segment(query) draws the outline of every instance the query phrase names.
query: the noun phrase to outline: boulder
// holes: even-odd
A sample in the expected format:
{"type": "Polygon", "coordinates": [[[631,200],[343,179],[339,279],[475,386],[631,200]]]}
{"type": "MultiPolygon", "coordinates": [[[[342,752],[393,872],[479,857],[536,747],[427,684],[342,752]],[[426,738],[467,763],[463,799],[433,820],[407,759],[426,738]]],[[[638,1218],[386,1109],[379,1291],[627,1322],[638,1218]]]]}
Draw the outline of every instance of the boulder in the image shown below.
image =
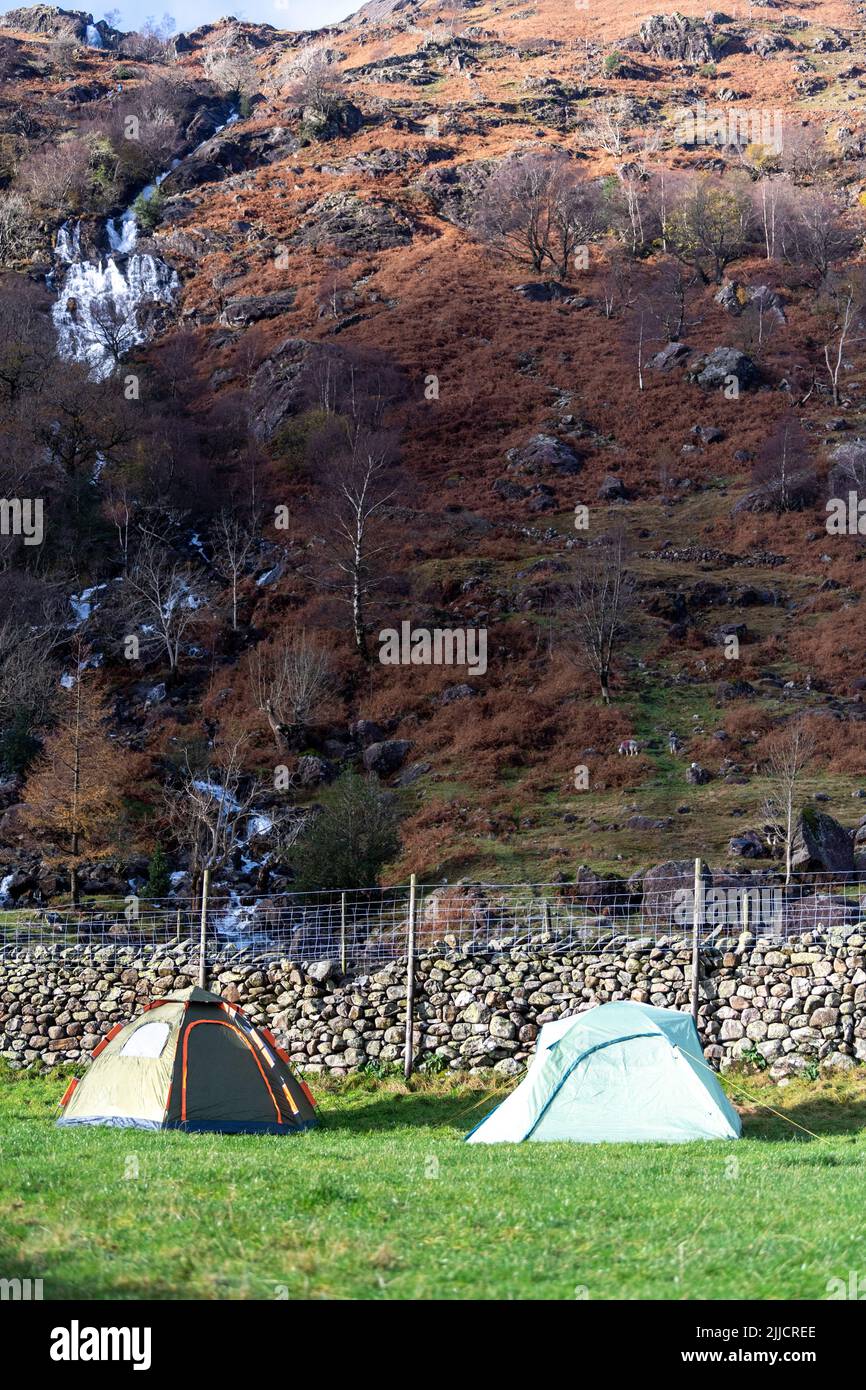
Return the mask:
{"type": "Polygon", "coordinates": [[[552,435],[540,433],[531,437],[525,445],[507,451],[506,458],[509,472],[532,476],[553,472],[567,477],[581,472],[582,460],[570,444],[552,435]]]}
{"type": "Polygon", "coordinates": [[[676,12],[672,14],[652,15],[640,27],[638,36],[639,46],[642,51],[655,57],[671,61],[704,64],[712,61],[716,54],[715,43],[711,28],[704,20],[686,17],[676,12]]]}
{"type": "Polygon", "coordinates": [[[241,327],[262,320],[277,317],[289,311],[294,306],[295,294],[294,288],[287,288],[262,295],[244,296],[227,302],[220,317],[220,322],[231,327],[241,327]]]}
{"type": "MultiPolygon", "coordinates": [[[[682,893],[693,895],[695,870],[693,859],[666,861],[649,869],[644,873],[642,882],[643,892],[642,912],[647,922],[670,924],[673,912],[682,902],[682,893]]],[[[713,887],[712,871],[702,863],[701,875],[706,892],[713,887]]]]}
{"type": "Polygon", "coordinates": [[[749,305],[754,305],[763,312],[771,316],[778,323],[787,322],[782,302],[778,294],[766,285],[746,286],[735,280],[725,280],[715,296],[715,302],[721,305],[730,315],[739,316],[749,305]]]}
{"type": "Polygon", "coordinates": [[[301,244],[317,248],[321,246],[335,247],[348,254],[380,251],[410,244],[413,234],[412,225],[404,213],[390,203],[359,198],[356,194],[339,192],[325,195],[306,211],[301,228],[293,238],[301,244]]]}
{"type": "Polygon", "coordinates": [[[731,838],[729,842],[729,854],[735,857],[750,859],[759,859],[767,856],[768,851],[763,839],[757,831],[749,829],[731,838]]]}
{"type": "Polygon", "coordinates": [[[514,287],[516,293],[521,295],[530,302],[537,303],[566,300],[572,293],[566,286],[557,281],[534,281],[519,284],[514,287]]]}
{"type": "Polygon", "coordinates": [[[686,782],[691,785],[703,785],[711,780],[712,774],[706,769],[696,762],[692,762],[686,771],[685,776],[686,782]]]}
{"type": "Polygon", "coordinates": [[[860,910],[857,904],[839,895],[817,893],[806,897],[799,897],[785,903],[782,910],[782,924],[784,932],[789,935],[801,935],[805,933],[825,933],[829,931],[853,932],[860,920],[860,910]]]}
{"type": "Polygon", "coordinates": [[[738,349],[719,346],[708,355],[699,359],[689,373],[690,379],[705,389],[716,389],[728,386],[731,378],[735,378],[741,389],[746,389],[758,382],[759,374],[757,366],[749,356],[738,349]]]}
{"type": "Polygon", "coordinates": [[[317,786],[330,780],[335,773],[332,764],[327,760],[314,755],[305,755],[298,760],[297,773],[300,785],[306,788],[317,786]]]}
{"type": "Polygon", "coordinates": [[[326,112],[314,106],[304,107],[302,113],[303,133],[310,138],[322,141],[330,141],[356,133],[364,123],[364,117],[360,109],[350,101],[346,100],[326,112]]]}
{"type": "Polygon", "coordinates": [[[622,479],[614,475],[607,475],[602,482],[598,490],[598,499],[606,501],[627,500],[628,494],[622,479]]]}
{"type": "Polygon", "coordinates": [[[213,134],[202,142],[166,176],[161,185],[163,192],[170,196],[186,192],[205,183],[218,182],[230,176],[287,158],[298,149],[298,141],[285,126],[272,126],[265,130],[238,131],[233,128],[213,134]]]}
{"type": "Polygon", "coordinates": [[[468,698],[474,697],[478,692],[474,687],[467,683],[462,683],[446,687],[442,692],[440,696],[440,704],[445,705],[468,698]]]}
{"type": "Polygon", "coordinates": [[[349,725],[350,736],[362,745],[367,745],[382,742],[385,733],[377,722],[361,718],[349,725]]]}
{"type": "Polygon", "coordinates": [[[486,926],[490,910],[488,901],[479,887],[457,883],[438,889],[424,899],[422,922],[427,934],[440,935],[459,930],[464,933],[468,928],[482,928],[486,926]]]}
{"type": "Polygon", "coordinates": [[[380,776],[388,776],[399,770],[408,754],[411,745],[408,740],[388,740],[371,744],[363,752],[363,764],[366,770],[380,776]]]}
{"type": "Polygon", "coordinates": [[[854,859],[853,834],[828,814],[810,807],[801,812],[797,822],[792,845],[792,866],[795,871],[823,871],[842,873],[854,870],[854,859]]]}
{"type": "Polygon", "coordinates": [[[262,440],[271,440],[288,418],[299,408],[301,381],[305,366],[315,346],[303,338],[286,338],[257,370],[252,379],[250,391],[252,424],[255,435],[262,440]]]}
{"type": "Polygon", "coordinates": [[[684,359],[688,357],[692,350],[688,345],[680,342],[670,342],[648,360],[647,365],[650,369],[666,372],[683,363],[684,359]]]}

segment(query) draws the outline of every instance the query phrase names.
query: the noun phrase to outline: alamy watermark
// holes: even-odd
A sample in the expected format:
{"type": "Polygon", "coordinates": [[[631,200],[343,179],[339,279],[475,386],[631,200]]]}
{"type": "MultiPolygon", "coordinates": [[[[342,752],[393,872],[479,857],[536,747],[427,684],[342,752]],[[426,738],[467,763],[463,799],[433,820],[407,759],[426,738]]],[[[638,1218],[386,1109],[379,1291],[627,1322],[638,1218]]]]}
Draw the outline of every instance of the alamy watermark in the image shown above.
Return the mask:
{"type": "Polygon", "coordinates": [[[734,107],[716,108],[697,103],[693,108],[679,108],[675,114],[674,135],[678,144],[744,148],[754,144],[779,154],[783,151],[783,111],[761,107],[746,110],[734,107]]]}
{"type": "MultiPolygon", "coordinates": [[[[784,895],[781,889],[774,887],[733,887],[707,889],[698,896],[698,920],[708,926],[747,926],[752,930],[781,927],[784,920],[784,895]]],[[[673,894],[673,922],[684,927],[693,924],[695,911],[695,895],[693,890],[683,888],[673,894]]]]}
{"type": "Polygon", "coordinates": [[[40,498],[2,498],[0,502],[0,536],[23,536],[25,545],[37,545],[42,543],[44,536],[44,501],[40,498]]]}
{"type": "Polygon", "coordinates": [[[379,662],[384,665],[428,665],[465,666],[471,675],[485,675],[487,668],[487,628],[467,628],[443,629],[413,628],[411,622],[403,621],[398,632],[395,628],[381,630],[379,634],[379,662]]]}
{"type": "Polygon", "coordinates": [[[43,1279],[0,1278],[0,1301],[41,1301],[43,1297],[43,1279]]]}
{"type": "Polygon", "coordinates": [[[826,503],[826,532],[831,535],[866,535],[866,498],[861,499],[856,491],[852,490],[847,493],[847,498],[829,498],[826,503]]]}

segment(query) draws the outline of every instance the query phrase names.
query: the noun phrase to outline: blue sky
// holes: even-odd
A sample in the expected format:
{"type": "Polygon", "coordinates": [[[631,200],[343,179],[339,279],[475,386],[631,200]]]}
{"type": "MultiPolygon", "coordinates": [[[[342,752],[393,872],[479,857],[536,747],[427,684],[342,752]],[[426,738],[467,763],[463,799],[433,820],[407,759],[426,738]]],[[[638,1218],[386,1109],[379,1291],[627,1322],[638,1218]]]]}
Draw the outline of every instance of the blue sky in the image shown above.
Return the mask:
{"type": "Polygon", "coordinates": [[[124,30],[136,29],[150,14],[159,19],[166,11],[176,20],[176,31],[192,29],[205,22],[211,22],[227,14],[253,22],[266,22],[283,29],[313,29],[345,18],[359,8],[363,0],[245,0],[239,0],[233,5],[231,0],[175,0],[174,4],[161,0],[108,0],[103,9],[89,4],[80,8],[91,9],[95,19],[100,19],[112,8],[119,9],[121,16],[119,27],[124,30]]]}

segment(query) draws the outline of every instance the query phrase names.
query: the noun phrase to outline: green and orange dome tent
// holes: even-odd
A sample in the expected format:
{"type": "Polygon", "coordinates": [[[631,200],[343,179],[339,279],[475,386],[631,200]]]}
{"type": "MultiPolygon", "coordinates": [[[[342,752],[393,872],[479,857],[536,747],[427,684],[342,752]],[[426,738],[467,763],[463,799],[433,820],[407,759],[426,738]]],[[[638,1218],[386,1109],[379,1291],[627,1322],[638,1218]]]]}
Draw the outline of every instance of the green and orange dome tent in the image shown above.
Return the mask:
{"type": "Polygon", "coordinates": [[[85,1077],[72,1082],[63,1098],[60,1126],[96,1125],[123,1128],[203,1132],[293,1134],[316,1124],[316,1105],[306,1083],[294,1076],[288,1057],[268,1030],[254,1026],[241,1009],[200,987],[192,987],[152,1001],[132,1022],[116,1025],[98,1044],[85,1077]]]}

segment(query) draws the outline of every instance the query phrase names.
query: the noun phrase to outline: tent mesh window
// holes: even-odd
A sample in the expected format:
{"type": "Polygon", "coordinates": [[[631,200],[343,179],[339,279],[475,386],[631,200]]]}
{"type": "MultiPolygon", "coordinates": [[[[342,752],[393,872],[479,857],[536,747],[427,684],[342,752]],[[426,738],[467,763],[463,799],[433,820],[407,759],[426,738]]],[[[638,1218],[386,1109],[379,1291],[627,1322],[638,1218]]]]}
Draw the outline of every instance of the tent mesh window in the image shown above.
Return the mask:
{"type": "Polygon", "coordinates": [[[158,1058],[162,1052],[168,1040],[170,1029],[168,1022],[153,1021],[147,1023],[135,1030],[125,1043],[121,1051],[120,1055],[125,1057],[158,1058]]]}

